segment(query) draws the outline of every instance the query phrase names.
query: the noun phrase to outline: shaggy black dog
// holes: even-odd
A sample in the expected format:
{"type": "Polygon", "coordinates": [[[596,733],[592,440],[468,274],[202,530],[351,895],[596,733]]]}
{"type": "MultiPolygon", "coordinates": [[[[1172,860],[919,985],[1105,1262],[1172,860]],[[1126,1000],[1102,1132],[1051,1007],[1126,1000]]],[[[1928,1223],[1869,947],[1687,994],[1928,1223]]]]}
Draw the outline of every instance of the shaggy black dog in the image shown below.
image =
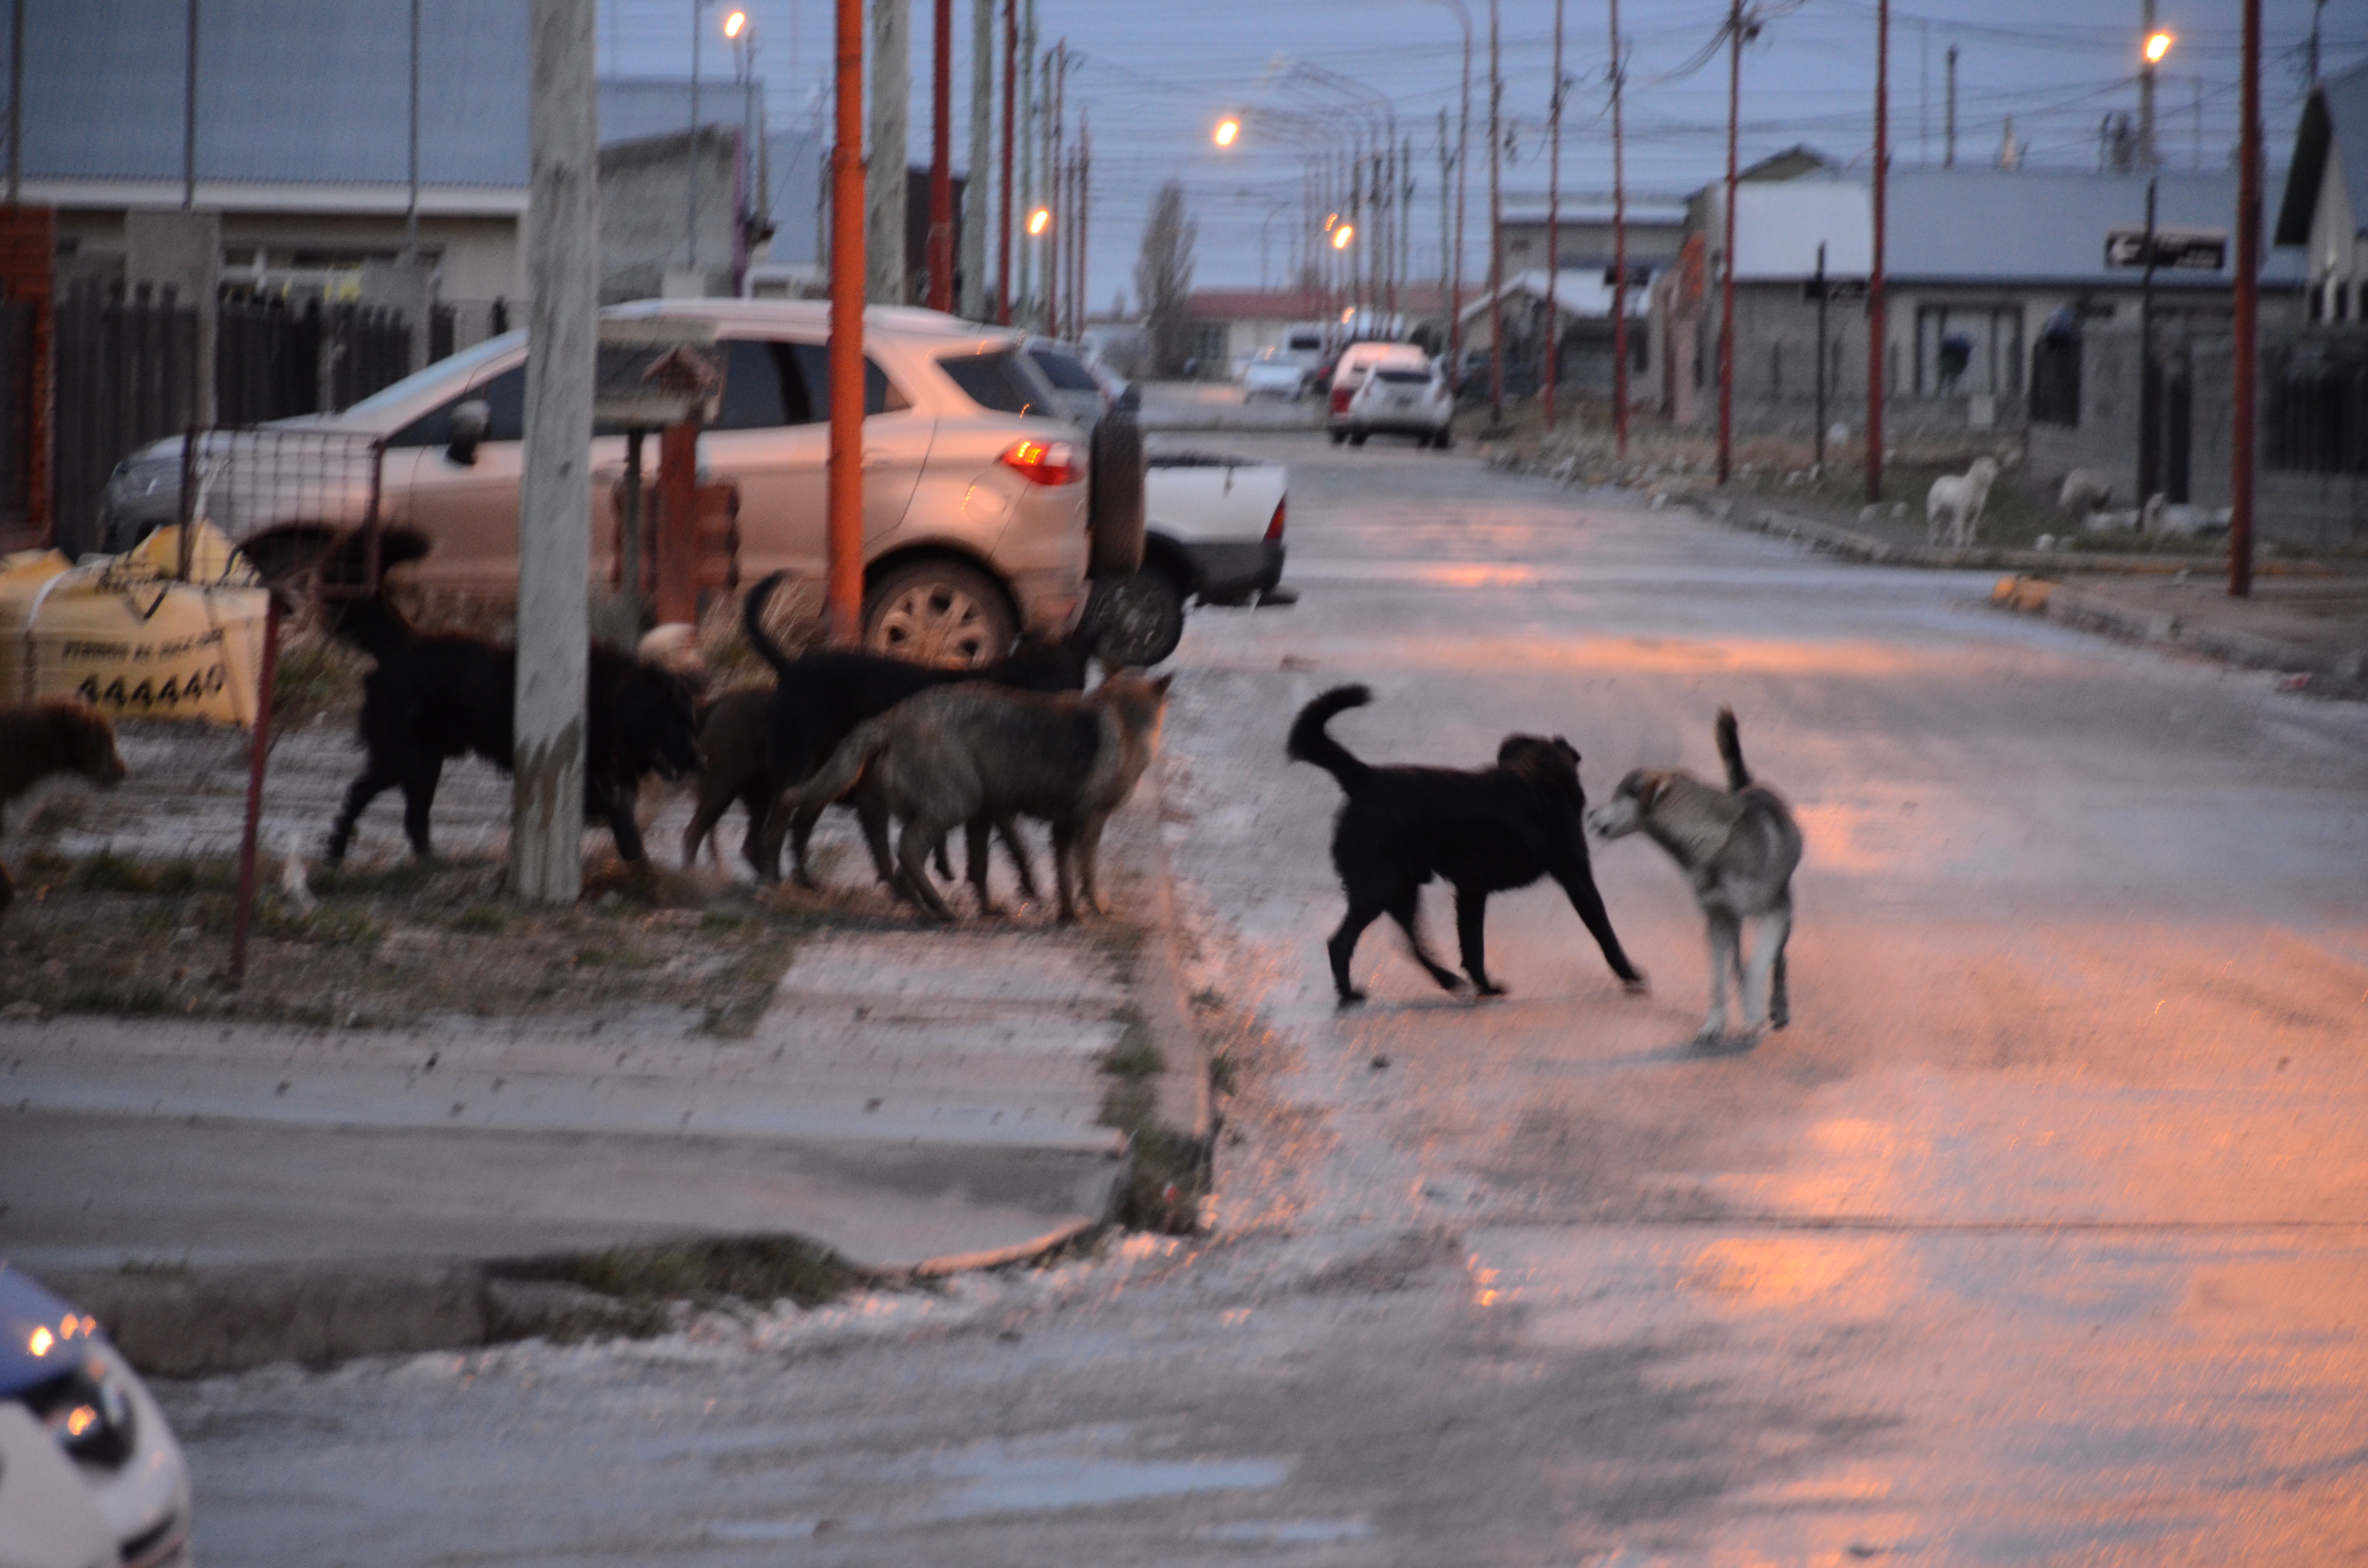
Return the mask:
{"type": "MultiPolygon", "coordinates": [[[[365,536],[359,530],[333,550],[322,567],[324,611],[333,632],[377,661],[365,681],[359,731],[368,754],[363,773],[349,788],[330,835],[325,856],[332,866],[342,861],[360,814],[380,793],[399,786],[404,794],[406,833],[417,857],[430,858],[429,816],[443,766],[449,760],[473,753],[507,772],[513,767],[516,650],[469,634],[417,632],[382,593],[359,597],[338,588],[359,580],[365,536]]],[[[636,788],[645,775],[681,778],[700,768],[693,696],[680,676],[596,642],[589,650],[585,806],[587,820],[606,822],[622,858],[638,863],[646,858],[633,813],[636,788]]],[[[426,555],[430,540],[410,528],[380,529],[382,567],[393,567],[426,555]]]]}
{"type": "Polygon", "coordinates": [[[1430,958],[1419,934],[1419,889],[1436,876],[1454,887],[1461,961],[1480,994],[1502,994],[1485,970],[1484,923],[1487,896],[1551,876],[1562,886],[1612,970],[1635,993],[1646,984],[1621,948],[1594,882],[1581,824],[1586,801],[1578,778],[1579,754],[1564,740],[1514,733],[1502,741],[1495,767],[1481,770],[1369,766],[1330,737],[1324,727],[1333,716],[1372,700],[1369,687],[1347,685],[1324,693],[1301,710],[1288,735],[1288,756],[1329,770],[1346,793],[1331,848],[1348,901],[1347,915],[1326,946],[1342,1006],[1365,999],[1350,983],[1350,960],[1364,928],[1385,913],[1405,930],[1416,959],[1442,988],[1455,991],[1463,982],[1430,958]]]}
{"type": "MultiPolygon", "coordinates": [[[[924,689],[962,681],[986,679],[1024,690],[1046,693],[1083,690],[1094,643],[1081,630],[1058,642],[1024,642],[999,664],[981,669],[939,669],[860,651],[830,650],[791,658],[766,633],[763,608],[785,574],[777,573],[754,585],[744,604],[744,628],[752,646],[776,671],[778,681],[766,721],[764,799],[769,802],[815,772],[858,726],[924,689]]],[[[750,833],[758,848],[752,861],[761,880],[778,879],[782,837],[789,836],[797,880],[811,888],[805,851],[822,807],[785,812],[774,803],[762,822],[752,820],[750,833]]],[[[887,841],[888,812],[874,791],[860,783],[847,802],[856,808],[877,873],[892,889],[900,886],[887,841]]],[[[1004,837],[1028,896],[1035,896],[1033,881],[1024,846],[1007,832],[1004,837]]],[[[951,875],[939,846],[939,875],[951,875]]]]}

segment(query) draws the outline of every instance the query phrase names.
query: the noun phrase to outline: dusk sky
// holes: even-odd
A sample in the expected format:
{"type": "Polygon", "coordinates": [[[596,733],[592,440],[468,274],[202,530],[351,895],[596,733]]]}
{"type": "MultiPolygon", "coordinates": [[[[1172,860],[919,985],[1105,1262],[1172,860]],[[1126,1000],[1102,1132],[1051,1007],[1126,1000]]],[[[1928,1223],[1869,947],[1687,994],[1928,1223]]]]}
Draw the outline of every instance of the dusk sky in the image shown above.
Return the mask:
{"type": "MultiPolygon", "coordinates": [[[[1090,119],[1093,139],[1090,301],[1102,311],[1131,280],[1142,223],[1160,183],[1180,178],[1199,228],[1196,282],[1206,287],[1281,280],[1300,216],[1304,153],[1250,137],[1221,153],[1210,134],[1227,110],[1251,105],[1338,118],[1350,100],[1308,85],[1301,62],[1392,99],[1400,133],[1415,142],[1414,273],[1435,277],[1440,266],[1439,112],[1457,112],[1463,33],[1443,0],[1285,5],[1269,0],[1201,0],[1183,6],[1037,0],[1041,46],[1065,38],[1076,61],[1069,80],[1070,119],[1090,119]]],[[[2001,0],[1945,4],[1893,8],[1892,119],[1895,166],[1941,160],[1946,49],[1959,47],[1959,162],[1994,162],[2009,116],[2032,165],[2095,168],[2102,117],[2134,108],[2141,10],[2135,0],[2001,0]]],[[[1862,167],[1872,147],[1875,0],[1779,0],[1758,6],[1766,26],[1743,53],[1743,161],[1801,142],[1862,167]]],[[[1722,175],[1727,60],[1701,60],[1727,14],[1718,0],[1630,1],[1621,16],[1628,52],[1627,173],[1632,200],[1679,197],[1722,175]]],[[[2160,0],[2158,24],[2179,36],[2159,80],[2157,136],[2164,165],[2203,166],[2226,168],[2236,131],[2240,35],[2234,6],[2160,0]]],[[[1506,0],[1500,9],[1508,198],[1544,193],[1554,9],[1551,0],[1506,0]]],[[[1607,16],[1602,0],[1569,0],[1565,12],[1565,200],[1607,199],[1611,186],[1607,16]]],[[[753,15],[774,125],[812,123],[823,107],[832,19],[828,0],[734,0],[753,15]]],[[[603,0],[600,38],[604,71],[680,74],[689,70],[692,0],[603,0]]],[[[2271,166],[2283,165],[2300,102],[2313,0],[2265,0],[2264,107],[2271,166]]],[[[1485,256],[1488,4],[1468,0],[1474,28],[1474,152],[1466,234],[1467,268],[1485,256]]],[[[2368,7],[2340,0],[2322,11],[2323,67],[2332,73],[2368,55],[2368,7]]],[[[926,155],[930,0],[916,0],[913,153],[926,155]]],[[[956,0],[956,165],[966,156],[970,0],[956,0]]],[[[726,79],[734,67],[711,6],[704,70],[726,79]]]]}

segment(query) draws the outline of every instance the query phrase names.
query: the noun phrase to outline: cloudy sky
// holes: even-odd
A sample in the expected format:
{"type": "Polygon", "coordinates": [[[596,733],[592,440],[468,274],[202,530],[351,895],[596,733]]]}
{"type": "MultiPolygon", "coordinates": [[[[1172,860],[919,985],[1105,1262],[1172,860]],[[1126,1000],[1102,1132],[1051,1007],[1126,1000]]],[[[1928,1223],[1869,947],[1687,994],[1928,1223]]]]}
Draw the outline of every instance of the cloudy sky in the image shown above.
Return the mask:
{"type": "MultiPolygon", "coordinates": [[[[1301,210],[1306,147],[1248,136],[1227,152],[1212,145],[1211,129],[1229,110],[1250,105],[1344,126],[1358,92],[1388,101],[1415,152],[1415,273],[1434,276],[1439,268],[1439,114],[1458,112],[1463,33],[1451,0],[1036,0],[1041,47],[1068,42],[1070,119],[1090,119],[1094,144],[1090,296],[1099,310],[1127,290],[1144,218],[1161,182],[1181,180],[1199,226],[1197,282],[1246,286],[1282,276],[1301,210]]],[[[1994,160],[2009,118],[2031,163],[2093,169],[2104,115],[2135,108],[2140,0],[1901,0],[1891,16],[1894,165],[1941,161],[1946,51],[1959,49],[1959,160],[1994,160]]],[[[1744,161],[1801,142],[1862,165],[1872,146],[1875,0],[1758,0],[1764,27],[1744,51],[1741,131],[1744,161]]],[[[1631,198],[1678,197],[1720,176],[1724,162],[1727,61],[1704,57],[1727,16],[1724,0],[1628,0],[1621,16],[1628,62],[1626,167],[1631,198]]],[[[2180,38],[2159,78],[2157,138],[2165,165],[2226,168],[2237,130],[2237,8],[2223,0],[2158,0],[2158,24],[2180,38]]],[[[1508,197],[1545,190],[1554,0],[1498,0],[1508,197]]],[[[1565,0],[1564,183],[1565,201],[1608,195],[1611,165],[1607,89],[1611,44],[1604,0],[1565,0]]],[[[776,125],[810,120],[824,100],[833,10],[827,0],[732,0],[755,17],[760,40],[757,61],[776,125]]],[[[603,70],[687,74],[694,0],[600,0],[603,70]]],[[[2303,45],[2313,25],[2313,0],[2265,0],[2264,104],[2272,165],[2281,164],[2301,101],[2303,45]]],[[[1466,249],[1474,263],[1484,254],[1489,0],[1465,0],[1474,26],[1474,164],[1466,249]]],[[[2368,59],[2368,6],[2336,0],[2319,13],[2328,72],[2368,59]]],[[[916,0],[913,150],[926,155],[929,0],[916,0]]],[[[971,0],[956,0],[956,162],[964,160],[971,0]]],[[[711,34],[704,69],[728,76],[733,61],[718,32],[711,34]]],[[[729,4],[701,12],[712,29],[729,4]]]]}

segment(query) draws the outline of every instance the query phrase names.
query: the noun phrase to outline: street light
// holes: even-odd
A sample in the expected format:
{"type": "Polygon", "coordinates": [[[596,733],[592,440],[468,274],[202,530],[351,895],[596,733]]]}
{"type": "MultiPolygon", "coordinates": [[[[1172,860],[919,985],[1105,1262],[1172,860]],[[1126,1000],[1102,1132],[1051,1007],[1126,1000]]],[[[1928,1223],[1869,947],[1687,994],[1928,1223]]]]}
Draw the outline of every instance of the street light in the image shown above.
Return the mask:
{"type": "Polygon", "coordinates": [[[1047,208],[1039,207],[1029,215],[1026,226],[1027,232],[1031,237],[1042,235],[1051,226],[1052,215],[1047,208]]]}
{"type": "Polygon", "coordinates": [[[1345,250],[1352,241],[1355,232],[1354,224],[1342,222],[1332,228],[1330,244],[1335,250],[1345,250]]]}
{"type": "Polygon", "coordinates": [[[1238,137],[1241,128],[1238,119],[1229,117],[1218,123],[1213,134],[1214,142],[1219,148],[1230,147],[1238,137]]]}
{"type": "Polygon", "coordinates": [[[737,40],[748,22],[747,14],[742,10],[734,10],[728,15],[723,22],[723,30],[727,40],[737,40]]]}
{"type": "Polygon", "coordinates": [[[2144,48],[2144,58],[2149,65],[2158,64],[2167,56],[2176,40],[2174,35],[2167,31],[2157,31],[2146,38],[2144,48]]]}

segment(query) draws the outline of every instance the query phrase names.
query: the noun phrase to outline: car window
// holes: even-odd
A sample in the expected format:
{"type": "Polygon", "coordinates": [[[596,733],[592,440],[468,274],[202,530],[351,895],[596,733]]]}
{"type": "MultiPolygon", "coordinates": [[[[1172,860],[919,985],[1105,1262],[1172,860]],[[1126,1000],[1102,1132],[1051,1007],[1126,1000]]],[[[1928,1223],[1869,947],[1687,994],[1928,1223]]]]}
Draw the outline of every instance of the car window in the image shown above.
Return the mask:
{"type": "Polygon", "coordinates": [[[1431,378],[1427,370],[1408,369],[1386,368],[1378,369],[1375,373],[1381,381],[1395,384],[1427,384],[1431,378]]]}
{"type": "Polygon", "coordinates": [[[490,415],[486,441],[520,441],[523,437],[523,409],[526,366],[521,363],[472,388],[439,407],[422,415],[387,438],[389,448],[446,446],[451,439],[451,412],[461,402],[478,398],[489,404],[490,415]]]}
{"type": "MultiPolygon", "coordinates": [[[[793,424],[825,422],[829,416],[831,377],[826,344],[801,343],[774,345],[780,372],[786,422],[793,424]]],[[[912,407],[911,400],[891,381],[875,360],[866,357],[864,414],[866,417],[912,407]]]]}
{"type": "Polygon", "coordinates": [[[1070,391],[1099,391],[1100,386],[1081,363],[1066,355],[1048,350],[1030,350],[1030,358],[1056,389],[1070,391]]]}
{"type": "Polygon", "coordinates": [[[773,428],[797,422],[789,416],[781,372],[775,358],[773,345],[761,341],[742,339],[727,341],[724,386],[718,415],[712,428],[718,430],[743,430],[773,428]]]}
{"type": "Polygon", "coordinates": [[[984,409],[1008,414],[1059,416],[1046,394],[1050,390],[1030,362],[1015,349],[1007,348],[983,353],[962,353],[944,357],[937,362],[964,394],[984,409]]]}
{"type": "Polygon", "coordinates": [[[381,409],[398,405],[422,392],[447,381],[475,377],[484,364],[512,353],[525,337],[523,332],[499,335],[431,364],[350,405],[345,412],[347,417],[371,415],[381,409]]]}

